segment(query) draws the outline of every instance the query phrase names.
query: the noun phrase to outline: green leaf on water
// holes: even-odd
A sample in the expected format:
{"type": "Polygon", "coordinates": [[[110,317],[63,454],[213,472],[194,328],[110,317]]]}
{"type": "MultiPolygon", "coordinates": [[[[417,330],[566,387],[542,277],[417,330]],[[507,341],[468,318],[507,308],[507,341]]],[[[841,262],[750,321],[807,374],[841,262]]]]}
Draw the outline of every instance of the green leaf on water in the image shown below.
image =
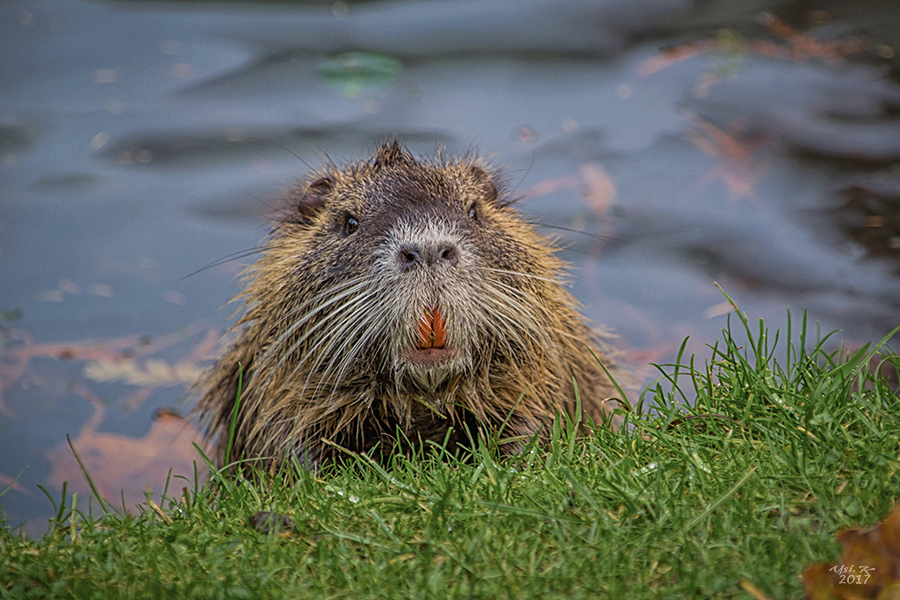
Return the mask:
{"type": "Polygon", "coordinates": [[[356,51],[351,51],[326,58],[319,65],[318,69],[321,76],[325,81],[341,88],[342,92],[349,97],[355,97],[365,88],[377,88],[389,86],[395,81],[402,71],[403,66],[401,61],[394,57],[380,54],[356,51]]]}

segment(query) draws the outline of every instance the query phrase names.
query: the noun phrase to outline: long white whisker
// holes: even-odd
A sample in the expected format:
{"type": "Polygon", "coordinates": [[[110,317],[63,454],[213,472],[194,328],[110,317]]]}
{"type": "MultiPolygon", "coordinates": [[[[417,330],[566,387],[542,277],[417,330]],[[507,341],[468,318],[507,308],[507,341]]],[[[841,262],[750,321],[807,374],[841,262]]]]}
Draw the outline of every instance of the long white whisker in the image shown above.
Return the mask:
{"type": "Polygon", "coordinates": [[[545,277],[522,272],[502,269],[498,269],[482,266],[477,266],[476,268],[482,271],[513,276],[511,277],[532,279],[555,285],[560,285],[562,282],[558,279],[545,277]]]}
{"type": "Polygon", "coordinates": [[[534,329],[543,330],[544,326],[543,320],[539,318],[531,307],[536,299],[524,292],[499,281],[492,281],[482,287],[490,292],[490,298],[495,301],[491,309],[499,312],[510,318],[512,322],[520,323],[523,315],[534,329]],[[526,301],[531,299],[531,303],[526,301]]]}
{"type": "MultiPolygon", "coordinates": [[[[320,320],[313,325],[306,331],[295,341],[291,345],[286,352],[281,353],[281,356],[274,369],[280,368],[297,349],[301,347],[315,334],[321,329],[332,323],[336,318],[340,317],[342,312],[352,306],[365,304],[365,296],[356,296],[324,313],[317,309],[313,316],[320,316],[320,320]]],[[[295,374],[306,360],[302,360],[297,366],[291,374],[289,378],[295,374]]]]}
{"type": "MultiPolygon", "coordinates": [[[[281,319],[283,323],[299,312],[302,308],[311,306],[314,301],[325,297],[337,290],[345,289],[341,293],[336,295],[307,313],[290,325],[270,346],[261,359],[261,363],[267,363],[274,354],[278,353],[283,343],[292,336],[310,320],[319,315],[333,304],[357,292],[359,288],[364,288],[366,283],[364,279],[356,279],[336,286],[316,295],[312,300],[304,303],[300,308],[293,309],[281,319]]],[[[282,354],[282,364],[285,356],[289,356],[290,352],[282,354]]]]}
{"type": "Polygon", "coordinates": [[[301,364],[315,354],[315,360],[309,367],[306,380],[304,384],[304,389],[308,386],[314,375],[317,375],[318,382],[316,386],[316,393],[331,375],[333,363],[343,354],[347,354],[347,341],[360,331],[366,329],[362,326],[367,322],[366,316],[371,314],[371,300],[377,293],[368,286],[362,294],[352,300],[336,307],[327,315],[327,320],[332,321],[338,318],[338,326],[327,331],[324,337],[318,340],[305,356],[301,364]],[[325,363],[325,371],[320,373],[320,369],[325,363]],[[328,362],[324,363],[327,358],[328,362]]]}
{"type": "MultiPolygon", "coordinates": [[[[340,349],[340,337],[343,333],[347,325],[346,315],[348,311],[354,314],[366,310],[368,295],[359,295],[333,308],[329,313],[324,316],[317,326],[330,326],[324,328],[322,337],[315,340],[289,375],[287,379],[292,379],[305,366],[308,374],[304,386],[304,390],[326,358],[340,349]],[[336,323],[337,327],[331,327],[336,323]]],[[[305,342],[316,331],[309,331],[299,343],[305,342]]]]}
{"type": "Polygon", "coordinates": [[[331,380],[333,373],[333,388],[336,389],[346,371],[347,366],[354,360],[361,345],[368,342],[372,331],[370,324],[373,313],[370,309],[369,302],[344,317],[340,327],[331,333],[328,346],[324,350],[323,355],[331,357],[322,373],[321,382],[325,383],[331,380]],[[348,343],[353,341],[354,337],[358,338],[354,345],[348,348],[348,343]],[[338,343],[342,352],[336,352],[338,343]]]}
{"type": "Polygon", "coordinates": [[[385,331],[388,321],[387,312],[372,311],[364,315],[366,317],[360,324],[358,328],[362,333],[355,345],[351,349],[343,358],[335,378],[335,390],[338,382],[342,380],[344,375],[347,371],[355,358],[364,348],[373,346],[372,342],[385,331]]]}

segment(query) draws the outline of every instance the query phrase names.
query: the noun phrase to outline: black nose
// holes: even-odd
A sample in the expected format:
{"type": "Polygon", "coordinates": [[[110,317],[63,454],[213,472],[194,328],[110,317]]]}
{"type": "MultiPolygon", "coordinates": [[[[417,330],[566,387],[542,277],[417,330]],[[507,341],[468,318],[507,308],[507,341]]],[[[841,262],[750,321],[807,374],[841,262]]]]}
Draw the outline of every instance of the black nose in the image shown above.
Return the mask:
{"type": "Polygon", "coordinates": [[[457,247],[453,242],[419,243],[403,243],[397,251],[397,260],[401,270],[408,270],[420,265],[431,266],[436,266],[440,265],[453,266],[458,263],[458,252],[457,247]]]}

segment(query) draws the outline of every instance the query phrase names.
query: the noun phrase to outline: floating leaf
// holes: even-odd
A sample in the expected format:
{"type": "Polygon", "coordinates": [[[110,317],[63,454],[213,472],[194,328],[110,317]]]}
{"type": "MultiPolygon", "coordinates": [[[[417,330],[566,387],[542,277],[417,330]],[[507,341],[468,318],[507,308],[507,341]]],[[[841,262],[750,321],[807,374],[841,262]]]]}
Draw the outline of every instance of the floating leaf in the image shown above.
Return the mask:
{"type": "Polygon", "coordinates": [[[141,363],[132,359],[121,359],[115,360],[101,359],[86,363],[84,370],[85,377],[97,382],[106,382],[121,381],[131,385],[142,386],[165,386],[185,384],[190,384],[204,371],[201,367],[189,361],[183,361],[173,365],[161,359],[150,359],[141,363]]]}
{"type": "Polygon", "coordinates": [[[340,87],[345,95],[349,97],[355,97],[363,88],[382,87],[389,85],[398,77],[402,70],[402,63],[399,59],[390,56],[372,53],[354,51],[348,52],[324,59],[319,66],[319,73],[325,81],[340,87]]]}
{"type": "MultiPolygon", "coordinates": [[[[178,415],[165,411],[161,411],[144,438],[132,438],[116,434],[97,432],[96,428],[102,416],[102,409],[98,408],[94,417],[72,442],[103,499],[118,506],[123,496],[127,508],[133,507],[145,501],[145,491],[149,485],[155,493],[162,492],[171,469],[173,475],[193,477],[194,461],[200,462],[192,443],[201,441],[200,433],[178,415]]],[[[66,480],[72,490],[81,494],[91,493],[78,464],[67,443],[63,443],[45,453],[53,468],[47,482],[58,489],[66,480]]]]}

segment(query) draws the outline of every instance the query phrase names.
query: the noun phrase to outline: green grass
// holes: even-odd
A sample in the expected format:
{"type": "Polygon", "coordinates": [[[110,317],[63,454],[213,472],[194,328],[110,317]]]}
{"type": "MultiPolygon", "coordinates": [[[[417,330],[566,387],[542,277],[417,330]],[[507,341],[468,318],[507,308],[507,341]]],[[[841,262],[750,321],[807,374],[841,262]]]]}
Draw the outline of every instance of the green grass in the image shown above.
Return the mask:
{"type": "Polygon", "coordinates": [[[399,456],[385,469],[360,456],[314,474],[295,467],[290,478],[259,485],[243,479],[219,481],[219,485],[171,481],[174,491],[164,507],[129,517],[107,507],[92,516],[83,514],[83,500],[63,493],[49,534],[37,541],[0,526],[0,597],[147,598],[447,598],[748,598],[740,583],[749,581],[773,598],[800,598],[803,593],[798,574],[809,563],[835,561],[841,551],[834,534],[843,527],[874,524],[885,516],[900,494],[900,407],[887,375],[895,377],[900,360],[876,347],[825,353],[822,340],[810,340],[804,323],[781,340],[741,319],[742,348],[727,330],[705,364],[662,365],[663,378],[642,396],[643,414],[629,415],[621,431],[599,430],[594,437],[575,436],[573,424],[556,421],[552,441],[545,449],[532,446],[520,458],[500,459],[494,447],[484,446],[465,462],[432,450],[411,458],[399,456]],[[263,510],[290,517],[290,532],[262,532],[250,525],[251,517],[263,510]]]}

